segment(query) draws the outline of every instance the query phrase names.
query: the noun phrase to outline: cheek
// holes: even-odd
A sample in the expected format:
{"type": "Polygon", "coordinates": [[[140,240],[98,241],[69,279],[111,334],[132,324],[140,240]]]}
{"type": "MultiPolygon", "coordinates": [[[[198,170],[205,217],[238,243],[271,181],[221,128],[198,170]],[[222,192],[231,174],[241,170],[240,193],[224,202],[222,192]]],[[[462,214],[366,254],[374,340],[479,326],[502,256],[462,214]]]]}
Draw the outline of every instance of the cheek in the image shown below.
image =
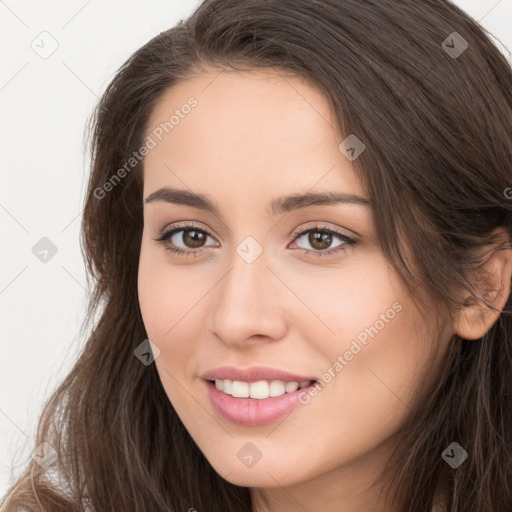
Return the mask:
{"type": "MultiPolygon", "coordinates": [[[[365,270],[353,268],[343,271],[319,288],[311,275],[296,282],[298,292],[308,290],[307,303],[319,319],[311,317],[309,323],[300,320],[301,339],[308,339],[324,364],[320,390],[317,396],[311,396],[310,405],[314,417],[323,418],[318,428],[323,429],[325,425],[337,425],[339,435],[353,439],[355,445],[365,446],[374,439],[391,434],[407,415],[410,403],[414,398],[431,361],[433,346],[433,333],[428,330],[423,319],[384,258],[376,257],[365,262],[365,270]]],[[[329,437],[329,426],[322,434],[329,437]]]]}
{"type": "Polygon", "coordinates": [[[295,295],[288,293],[288,303],[293,306],[293,325],[290,321],[290,329],[300,326],[302,338],[317,345],[321,352],[325,352],[325,347],[343,351],[349,348],[350,341],[361,333],[360,338],[365,338],[364,330],[377,322],[377,326],[381,331],[383,327],[381,317],[383,313],[388,318],[394,318],[396,311],[392,305],[402,300],[403,291],[389,265],[380,252],[376,250],[365,250],[350,256],[337,267],[324,267],[312,265],[306,272],[304,265],[278,268],[278,272],[285,283],[291,283],[295,295]]]}
{"type": "Polygon", "coordinates": [[[194,281],[186,280],[180,268],[172,269],[166,260],[165,250],[156,250],[147,247],[148,242],[142,243],[138,273],[138,291],[139,303],[144,324],[149,337],[153,337],[155,341],[162,341],[172,335],[173,331],[179,327],[179,319],[185,315],[190,296],[193,292],[191,285],[194,281]]]}
{"type": "MultiPolygon", "coordinates": [[[[205,322],[199,316],[206,299],[205,294],[212,283],[208,283],[206,275],[202,276],[190,266],[170,266],[167,254],[162,250],[148,249],[142,244],[138,275],[138,294],[141,313],[148,338],[159,347],[160,355],[156,360],[156,364],[163,381],[165,377],[164,369],[177,377],[181,382],[198,352],[198,345],[202,335],[200,331],[205,322]]],[[[171,377],[167,384],[174,388],[173,380],[171,377]]]]}
{"type": "Polygon", "coordinates": [[[160,352],[154,363],[166,394],[169,400],[177,410],[187,410],[186,397],[183,393],[182,386],[186,379],[186,371],[196,349],[192,340],[198,339],[190,329],[191,325],[187,320],[187,312],[190,308],[190,287],[180,276],[179,269],[173,273],[168,266],[158,261],[160,255],[147,251],[142,248],[138,275],[138,294],[141,313],[148,338],[157,346],[160,352]]]}
{"type": "MultiPolygon", "coordinates": [[[[330,425],[338,425],[340,437],[353,439],[353,449],[363,452],[397,432],[408,415],[413,403],[417,398],[426,372],[430,369],[433,352],[433,341],[414,305],[405,296],[395,295],[381,304],[367,302],[364,310],[370,313],[359,317],[359,321],[352,318],[339,330],[345,332],[347,336],[340,336],[340,341],[330,353],[330,358],[333,364],[328,370],[336,377],[324,376],[331,381],[318,393],[330,394],[331,405],[336,405],[326,411],[330,425]],[[395,308],[388,309],[394,304],[395,308]]],[[[316,400],[319,407],[322,399],[317,396],[310,401],[316,400]]]]}

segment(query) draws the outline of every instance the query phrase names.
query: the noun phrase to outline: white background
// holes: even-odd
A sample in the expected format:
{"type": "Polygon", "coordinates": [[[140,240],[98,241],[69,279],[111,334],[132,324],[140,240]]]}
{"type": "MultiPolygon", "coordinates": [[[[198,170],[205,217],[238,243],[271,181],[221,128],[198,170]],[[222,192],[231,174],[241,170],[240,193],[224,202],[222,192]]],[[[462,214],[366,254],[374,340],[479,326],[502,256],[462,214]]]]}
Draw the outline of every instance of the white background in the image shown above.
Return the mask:
{"type": "MultiPolygon", "coordinates": [[[[199,1],[157,0],[141,1],[56,0],[41,2],[0,1],[0,38],[3,50],[3,64],[0,71],[0,93],[2,156],[1,162],[0,219],[3,232],[3,248],[0,266],[1,347],[0,376],[0,496],[4,495],[11,480],[21,468],[33,449],[35,427],[43,402],[69,369],[79,350],[78,332],[85,306],[85,272],[79,245],[79,231],[89,160],[84,145],[85,124],[96,102],[117,69],[134,51],[154,36],[193,12],[199,1]],[[57,246],[57,253],[45,264],[32,253],[32,247],[43,237],[47,237],[57,246]],[[44,60],[31,47],[41,43],[41,37],[45,37],[44,48],[58,43],[57,51],[44,60]],[[49,32],[55,43],[47,36],[40,36],[43,31],[49,32]]],[[[512,51],[512,0],[460,0],[456,2],[512,51]]],[[[510,58],[510,52],[497,42],[501,50],[510,58]]]]}

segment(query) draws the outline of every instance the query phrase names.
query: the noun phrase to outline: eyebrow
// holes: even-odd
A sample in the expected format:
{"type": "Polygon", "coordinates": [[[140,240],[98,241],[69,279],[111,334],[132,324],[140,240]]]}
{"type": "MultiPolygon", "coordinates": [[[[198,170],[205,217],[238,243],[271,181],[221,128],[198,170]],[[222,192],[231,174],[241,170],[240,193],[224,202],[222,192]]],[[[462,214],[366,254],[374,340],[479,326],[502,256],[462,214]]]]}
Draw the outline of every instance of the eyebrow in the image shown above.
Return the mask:
{"type": "MultiPolygon", "coordinates": [[[[344,203],[365,206],[370,206],[370,200],[353,194],[329,191],[316,193],[309,192],[302,194],[294,194],[281,197],[274,199],[270,204],[273,215],[290,212],[290,211],[316,205],[330,205],[344,203]]],[[[185,190],[164,187],[152,193],[145,200],[145,204],[157,201],[163,201],[168,203],[184,205],[211,212],[216,215],[220,216],[219,208],[205,195],[185,190]]]]}

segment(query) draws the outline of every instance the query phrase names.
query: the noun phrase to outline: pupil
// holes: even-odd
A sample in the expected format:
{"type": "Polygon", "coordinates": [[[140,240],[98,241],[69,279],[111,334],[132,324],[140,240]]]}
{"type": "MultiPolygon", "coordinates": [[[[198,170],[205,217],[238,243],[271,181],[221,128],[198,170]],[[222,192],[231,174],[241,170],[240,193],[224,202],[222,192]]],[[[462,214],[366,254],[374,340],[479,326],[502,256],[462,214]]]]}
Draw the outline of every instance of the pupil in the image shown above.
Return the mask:
{"type": "Polygon", "coordinates": [[[187,230],[184,232],[183,239],[184,243],[193,247],[201,247],[201,246],[204,241],[204,234],[198,231],[194,230],[187,230]],[[191,236],[190,233],[194,233],[191,236]],[[187,238],[189,240],[184,240],[187,238]]]}
{"type": "Polygon", "coordinates": [[[314,248],[321,250],[328,248],[331,243],[332,239],[331,235],[327,232],[323,231],[314,231],[309,233],[309,241],[314,248]],[[319,243],[319,246],[316,245],[319,243]]]}

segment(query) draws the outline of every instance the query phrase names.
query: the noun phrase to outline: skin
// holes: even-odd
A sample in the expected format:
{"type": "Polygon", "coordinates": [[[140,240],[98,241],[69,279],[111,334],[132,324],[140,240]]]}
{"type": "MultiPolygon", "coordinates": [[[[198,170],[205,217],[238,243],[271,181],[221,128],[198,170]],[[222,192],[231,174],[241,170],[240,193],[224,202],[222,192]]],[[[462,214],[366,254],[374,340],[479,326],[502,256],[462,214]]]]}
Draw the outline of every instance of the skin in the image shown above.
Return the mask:
{"type": "MultiPolygon", "coordinates": [[[[148,133],[193,96],[199,102],[145,158],[143,198],[165,186],[206,194],[219,208],[220,216],[190,206],[157,201],[144,204],[144,223],[138,280],[140,306],[148,337],[161,351],[155,362],[165,391],[185,427],[216,471],[230,483],[253,488],[257,512],[267,510],[258,498],[265,492],[274,512],[309,510],[358,512],[398,510],[395,504],[379,500],[380,485],[369,489],[398,441],[397,435],[412,405],[435,375],[456,325],[446,324],[436,344],[430,321],[422,317],[376,244],[372,208],[354,204],[316,205],[275,216],[268,206],[273,198],[294,193],[340,191],[366,197],[351,163],[337,148],[344,138],[337,132],[326,98],[303,80],[261,70],[248,72],[204,72],[170,89],[152,113],[148,133]],[[244,367],[262,365],[321,378],[364,328],[371,326],[397,301],[402,308],[308,404],[299,406],[285,418],[264,426],[239,426],[220,417],[208,399],[201,373],[223,365],[244,367]],[[170,231],[179,221],[189,221],[208,233],[199,255],[184,258],[167,251],[164,243],[155,241],[162,230],[170,231]],[[290,242],[289,237],[296,231],[314,228],[316,221],[357,238],[357,244],[350,248],[334,234],[329,248],[346,249],[325,257],[304,254],[306,250],[322,252],[303,235],[290,242]],[[262,247],[263,253],[249,265],[235,249],[249,235],[262,247]],[[247,442],[254,443],[263,457],[250,469],[237,458],[237,453],[247,442]]],[[[195,250],[183,230],[171,239],[182,249],[195,250]]],[[[478,330],[470,315],[459,322],[469,336],[478,330]]],[[[507,255],[505,277],[510,284],[510,259],[507,255]]],[[[496,319],[490,315],[483,328],[496,319]]]]}

